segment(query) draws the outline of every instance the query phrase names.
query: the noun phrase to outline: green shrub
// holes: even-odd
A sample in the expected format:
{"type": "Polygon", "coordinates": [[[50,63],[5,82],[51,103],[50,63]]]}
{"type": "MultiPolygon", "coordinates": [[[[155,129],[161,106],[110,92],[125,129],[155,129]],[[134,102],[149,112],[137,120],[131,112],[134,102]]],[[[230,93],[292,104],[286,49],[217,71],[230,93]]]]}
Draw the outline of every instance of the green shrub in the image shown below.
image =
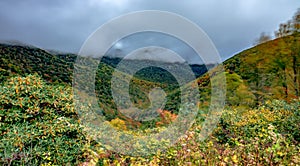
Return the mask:
{"type": "Polygon", "coordinates": [[[0,141],[0,164],[17,165],[36,165],[47,164],[62,165],[68,163],[72,165],[82,161],[83,147],[86,142],[85,136],[83,134],[75,111],[72,102],[71,89],[67,87],[48,85],[39,77],[35,75],[29,75],[26,77],[15,77],[8,80],[0,89],[0,141]]]}

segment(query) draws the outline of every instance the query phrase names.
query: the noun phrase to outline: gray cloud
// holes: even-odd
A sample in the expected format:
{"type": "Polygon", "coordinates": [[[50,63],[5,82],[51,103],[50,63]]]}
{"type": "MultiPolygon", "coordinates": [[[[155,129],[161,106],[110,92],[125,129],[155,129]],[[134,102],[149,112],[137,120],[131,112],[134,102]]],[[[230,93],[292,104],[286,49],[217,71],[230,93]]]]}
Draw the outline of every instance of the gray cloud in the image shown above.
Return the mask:
{"type": "MultiPolygon", "coordinates": [[[[17,0],[2,0],[0,3],[0,40],[17,40],[43,48],[77,53],[83,43],[91,33],[104,23],[117,16],[130,12],[141,10],[163,10],[177,13],[189,19],[194,22],[206,32],[215,44],[223,59],[227,58],[240,51],[251,46],[255,39],[262,32],[266,32],[272,35],[280,23],[289,20],[300,5],[300,0],[221,0],[205,0],[201,1],[197,0],[191,0],[176,2],[172,0],[166,0],[162,1],[156,0],[149,1],[135,0],[87,0],[83,1],[79,0],[53,0],[49,1],[43,0],[29,0],[25,1],[17,0]]],[[[181,46],[174,46],[175,49],[181,46]]]]}

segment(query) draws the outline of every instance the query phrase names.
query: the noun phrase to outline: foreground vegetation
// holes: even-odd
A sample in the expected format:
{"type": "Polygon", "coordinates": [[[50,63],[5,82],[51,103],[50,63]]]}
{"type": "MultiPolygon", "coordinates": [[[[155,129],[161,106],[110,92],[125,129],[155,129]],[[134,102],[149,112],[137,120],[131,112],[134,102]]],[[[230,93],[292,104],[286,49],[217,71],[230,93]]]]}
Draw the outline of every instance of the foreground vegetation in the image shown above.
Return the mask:
{"type": "MultiPolygon", "coordinates": [[[[300,124],[300,100],[294,100],[289,103],[279,100],[269,101],[255,109],[251,109],[240,107],[227,107],[224,111],[219,123],[218,127],[214,130],[212,135],[203,142],[200,141],[200,135],[201,127],[205,114],[200,115],[191,129],[173,146],[169,148],[164,152],[159,151],[155,154],[145,157],[138,157],[126,156],[109,151],[92,139],[79,123],[77,114],[74,110],[73,102],[71,92],[71,88],[59,85],[55,86],[47,84],[38,75],[29,75],[26,77],[14,77],[8,80],[0,90],[0,108],[1,132],[0,155],[1,165],[64,165],[68,163],[72,165],[94,164],[103,165],[115,164],[134,165],[140,164],[145,165],[231,165],[300,165],[300,148],[299,144],[300,132],[299,128],[300,124]]],[[[115,119],[110,122],[112,126],[127,131],[129,133],[123,120],[115,119]]],[[[162,123],[168,119],[161,119],[162,123]]],[[[171,117],[168,122],[172,121],[171,117]]]]}

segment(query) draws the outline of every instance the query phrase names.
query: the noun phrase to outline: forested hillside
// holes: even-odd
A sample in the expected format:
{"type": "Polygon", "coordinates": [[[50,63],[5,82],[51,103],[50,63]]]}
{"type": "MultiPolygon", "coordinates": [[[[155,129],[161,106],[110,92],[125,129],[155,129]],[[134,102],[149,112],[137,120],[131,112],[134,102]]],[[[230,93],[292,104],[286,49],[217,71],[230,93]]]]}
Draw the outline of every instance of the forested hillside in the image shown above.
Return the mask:
{"type": "Polygon", "coordinates": [[[280,38],[264,43],[252,48],[242,52],[224,62],[225,67],[229,73],[235,73],[241,76],[242,79],[248,84],[251,89],[251,91],[255,96],[255,102],[258,104],[263,102],[269,99],[279,99],[290,100],[299,97],[300,83],[300,33],[296,33],[291,35],[280,38]]]}

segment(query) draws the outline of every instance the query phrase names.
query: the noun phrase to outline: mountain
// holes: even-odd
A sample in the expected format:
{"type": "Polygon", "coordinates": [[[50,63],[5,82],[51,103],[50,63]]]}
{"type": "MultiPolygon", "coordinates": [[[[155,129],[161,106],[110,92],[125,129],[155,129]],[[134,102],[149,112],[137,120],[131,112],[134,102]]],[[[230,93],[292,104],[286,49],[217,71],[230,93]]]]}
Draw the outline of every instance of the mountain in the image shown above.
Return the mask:
{"type": "MultiPolygon", "coordinates": [[[[256,46],[240,53],[225,61],[223,64],[225,71],[227,86],[226,104],[231,105],[254,106],[271,99],[279,99],[290,100],[299,97],[300,63],[300,33],[294,33],[294,34],[267,42],[256,46]]],[[[31,73],[36,73],[49,82],[71,85],[74,66],[77,55],[73,54],[51,53],[35,47],[4,44],[0,44],[0,83],[14,75],[25,75],[31,73]]],[[[180,63],[157,62],[144,60],[125,60],[124,64],[137,64],[144,67],[148,64],[154,64],[135,73],[130,83],[130,88],[131,100],[137,108],[146,108],[151,104],[148,95],[153,87],[161,87],[167,94],[167,100],[165,109],[174,113],[178,112],[180,101],[180,97],[179,85],[173,75],[161,68],[155,67],[157,65],[163,65],[167,68],[174,68],[175,71],[183,70],[180,63]]],[[[113,100],[111,89],[111,78],[121,60],[120,58],[103,57],[98,67],[95,81],[97,97],[106,117],[110,120],[119,117],[126,119],[118,110],[113,100]]],[[[214,64],[206,66],[205,65],[193,65],[189,65],[197,79],[200,95],[199,103],[203,106],[208,106],[210,99],[210,78],[206,70],[212,68],[214,64]]],[[[129,78],[127,73],[130,68],[125,69],[124,71],[118,71],[121,78],[129,78]]],[[[89,80],[82,80],[87,82],[89,80]]]]}
{"type": "MultiPolygon", "coordinates": [[[[236,106],[238,105],[243,106],[249,106],[251,107],[264,104],[268,100],[276,99],[290,101],[299,98],[300,82],[300,33],[294,33],[294,34],[276,39],[263,43],[241,52],[228,59],[222,64],[225,70],[226,82],[226,104],[236,106]]],[[[207,73],[197,79],[198,84],[201,96],[200,101],[202,105],[209,105],[208,101],[210,101],[210,75],[207,73]]]]}
{"type": "MultiPolygon", "coordinates": [[[[105,58],[99,63],[95,81],[98,106],[104,111],[100,112],[106,117],[105,127],[96,128],[102,130],[99,134],[94,131],[85,131],[89,126],[82,127],[77,117],[81,112],[74,111],[74,90],[71,86],[73,70],[85,69],[83,65],[74,65],[77,55],[71,54],[51,53],[34,47],[0,44],[0,125],[0,148],[3,153],[0,156],[0,165],[34,165],[49,164],[66,165],[66,163],[77,163],[83,165],[95,158],[98,165],[108,165],[114,163],[126,165],[131,164],[149,164],[167,165],[179,163],[187,163],[191,165],[223,164],[236,165],[243,163],[250,165],[297,165],[299,161],[299,127],[300,123],[299,114],[299,99],[289,103],[283,100],[289,101],[299,96],[299,33],[288,36],[264,43],[242,52],[227,60],[223,64],[225,72],[218,72],[210,66],[210,70],[196,79],[197,82],[190,82],[182,87],[185,88],[191,85],[200,89],[199,107],[210,107],[211,80],[217,79],[220,73],[226,75],[227,88],[226,102],[229,106],[223,111],[218,124],[207,139],[202,142],[203,136],[202,131],[207,132],[205,125],[211,125],[209,113],[217,115],[215,111],[207,112],[207,109],[199,109],[197,118],[191,121],[176,115],[182,96],[173,76],[161,68],[149,67],[139,71],[131,78],[129,73],[131,69],[119,70],[117,65],[121,60],[105,58]],[[166,93],[167,101],[164,110],[158,110],[159,118],[145,122],[129,118],[136,115],[136,110],[117,108],[111,90],[111,82],[113,73],[120,82],[129,83],[130,101],[138,108],[147,108],[156,96],[149,94],[152,88],[159,87],[166,93]],[[156,149],[152,156],[139,156],[119,155],[118,151],[114,152],[106,143],[116,141],[118,148],[132,152],[132,148],[144,152],[155,146],[165,146],[169,139],[160,138],[144,142],[144,136],[159,133],[168,136],[168,131],[179,133],[171,127],[177,120],[181,123],[195,122],[184,136],[180,137],[177,143],[167,149],[156,154],[156,149]],[[110,125],[117,130],[141,139],[141,141],[125,141],[119,144],[119,140],[124,140],[124,136],[106,129],[106,125],[110,125]],[[105,138],[104,143],[94,139],[113,134],[114,140],[105,138]],[[31,74],[25,77],[19,77],[27,74],[31,74]],[[170,124],[171,128],[164,129],[170,124]]],[[[72,84],[81,83],[79,87],[84,95],[85,101],[91,99],[89,93],[88,86],[95,83],[83,77],[72,84]]],[[[91,105],[84,102],[80,105],[81,111],[90,113],[91,105]]],[[[126,67],[126,63],[133,63],[139,66],[144,66],[148,61],[124,61],[126,67]]],[[[181,70],[180,64],[163,64],[177,71],[181,70]]],[[[126,92],[118,91],[124,84],[117,85],[118,97],[123,97],[126,92]]],[[[89,58],[83,58],[84,62],[94,63],[97,59],[89,58]]],[[[85,114],[90,121],[95,119],[94,114],[85,114]]],[[[182,116],[191,109],[183,109],[182,116]]],[[[200,66],[197,70],[204,71],[200,66]]],[[[160,62],[150,62],[154,64],[160,62]]]]}
{"type": "MultiPolygon", "coordinates": [[[[13,44],[5,42],[5,43],[0,44],[0,53],[1,57],[0,62],[0,68],[1,74],[0,83],[8,76],[12,74],[17,74],[22,75],[32,73],[36,73],[42,76],[46,80],[50,82],[57,82],[70,84],[72,82],[72,78],[73,66],[78,55],[69,53],[71,54],[62,53],[58,51],[49,51],[37,48],[29,45],[17,43],[16,42],[13,44]]],[[[150,63],[155,65],[159,63],[164,66],[174,66],[179,68],[181,64],[179,63],[173,63],[153,61],[133,60],[129,59],[127,63],[138,63],[142,65],[150,63]]],[[[191,64],[190,66],[196,77],[198,77],[207,72],[207,67],[204,65],[191,64]]],[[[101,61],[105,64],[115,68],[121,60],[120,58],[103,57],[101,61]]],[[[146,71],[135,77],[146,78],[145,74],[149,73],[149,70],[144,70],[146,71]]],[[[158,68],[152,68],[150,73],[161,72],[163,71],[158,68]]],[[[152,76],[152,79],[157,79],[157,77],[152,76]]],[[[162,77],[166,80],[170,78],[162,77]]],[[[162,78],[157,80],[162,81],[162,78]]]]}
{"type": "Polygon", "coordinates": [[[258,104],[263,102],[269,99],[280,99],[289,100],[299,97],[300,83],[300,33],[294,33],[294,34],[280,38],[264,43],[258,45],[242,52],[225,61],[224,65],[228,73],[234,73],[238,74],[249,87],[251,92],[255,95],[255,102],[258,104]]]}
{"type": "MultiPolygon", "coordinates": [[[[36,73],[49,83],[54,84],[60,84],[71,85],[73,77],[74,64],[78,55],[72,54],[64,54],[57,52],[50,52],[35,47],[4,44],[0,44],[0,83],[16,75],[23,76],[36,73]]],[[[133,78],[130,82],[130,89],[131,103],[132,101],[137,108],[149,108],[150,102],[148,95],[153,88],[158,87],[162,88],[166,92],[167,98],[165,109],[169,110],[172,112],[178,112],[180,102],[179,93],[172,93],[179,88],[179,86],[174,76],[163,69],[155,66],[157,65],[166,66],[166,68],[171,68],[178,73],[182,72],[182,68],[180,63],[171,63],[154,61],[132,60],[126,60],[122,63],[129,64],[137,64],[140,66],[144,66],[147,64],[154,64],[134,74],[133,78]]],[[[95,79],[96,91],[99,102],[105,116],[109,120],[120,117],[129,121],[130,120],[120,113],[115,104],[112,96],[111,87],[111,79],[114,72],[117,72],[122,81],[128,81],[124,79],[130,77],[126,73],[129,68],[121,72],[114,70],[121,59],[115,58],[104,57],[99,64],[95,79]]],[[[206,66],[202,65],[190,65],[191,68],[195,75],[195,77],[201,75],[207,71],[206,66]]],[[[84,82],[91,82],[87,80],[81,80],[84,82]]],[[[124,94],[118,94],[122,96],[124,94]]]]}
{"type": "Polygon", "coordinates": [[[73,70],[73,63],[70,61],[66,61],[62,59],[58,56],[55,56],[44,50],[37,48],[29,46],[10,45],[6,44],[0,44],[0,73],[1,71],[0,82],[1,82],[14,75],[19,75],[24,76],[25,74],[36,73],[46,80],[50,82],[71,83],[72,78],[71,77],[73,70]]]}

